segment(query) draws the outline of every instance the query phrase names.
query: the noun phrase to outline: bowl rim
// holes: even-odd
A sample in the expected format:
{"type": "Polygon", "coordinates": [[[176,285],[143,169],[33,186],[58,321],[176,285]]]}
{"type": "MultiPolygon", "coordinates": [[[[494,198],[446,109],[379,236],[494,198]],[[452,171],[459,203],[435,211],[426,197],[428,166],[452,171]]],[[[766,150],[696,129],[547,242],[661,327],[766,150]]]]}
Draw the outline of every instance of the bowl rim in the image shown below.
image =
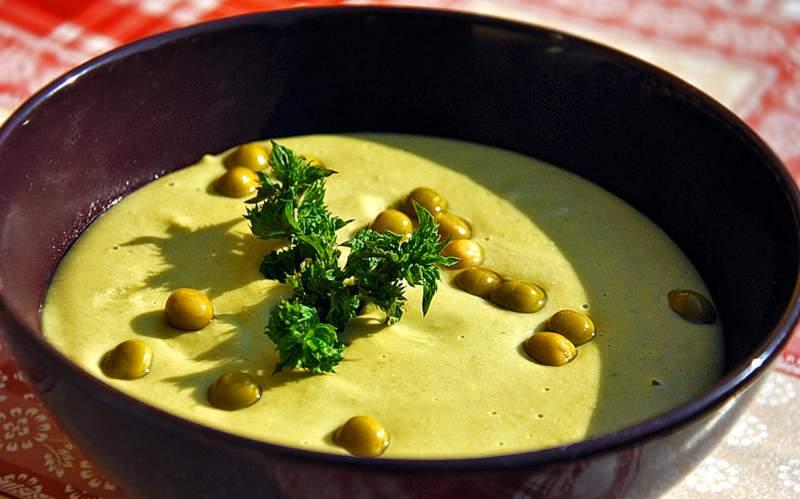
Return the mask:
{"type": "MultiPolygon", "coordinates": [[[[12,292],[8,286],[0,286],[0,306],[5,306],[8,313],[0,313],[0,332],[5,328],[15,329],[36,344],[36,348],[61,371],[71,374],[70,382],[79,385],[101,401],[140,420],[146,425],[154,425],[189,439],[217,443],[311,463],[397,472],[496,470],[510,470],[557,464],[632,448],[679,430],[698,418],[715,410],[753,383],[780,354],[800,316],[800,268],[798,268],[790,302],[767,336],[744,362],[737,365],[699,396],[666,412],[622,429],[560,446],[516,453],[462,458],[366,458],[291,447],[234,434],[189,420],[143,402],[89,374],[44,340],[44,335],[29,328],[8,298],[12,292]]],[[[796,233],[800,235],[800,197],[796,183],[782,161],[745,122],[712,97],[668,71],[606,44],[556,29],[532,23],[476,13],[415,6],[309,6],[252,13],[204,22],[156,34],[128,43],[90,59],[53,80],[22,103],[0,127],[0,149],[16,129],[25,125],[26,120],[37,108],[86,75],[131,56],[185,39],[248,26],[265,25],[270,26],[333,14],[344,15],[422,16],[460,19],[470,24],[500,28],[506,32],[524,32],[539,31],[618,59],[696,97],[731,129],[754,147],[783,188],[783,197],[792,209],[796,233]]]]}

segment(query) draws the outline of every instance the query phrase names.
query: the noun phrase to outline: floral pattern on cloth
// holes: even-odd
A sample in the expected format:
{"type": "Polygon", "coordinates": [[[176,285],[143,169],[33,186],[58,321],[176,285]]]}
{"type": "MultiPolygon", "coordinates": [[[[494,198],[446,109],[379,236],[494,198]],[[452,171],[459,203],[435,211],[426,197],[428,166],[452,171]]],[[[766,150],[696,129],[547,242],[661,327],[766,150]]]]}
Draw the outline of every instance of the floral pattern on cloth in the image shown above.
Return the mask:
{"type": "Polygon", "coordinates": [[[23,408],[18,406],[12,408],[7,412],[0,412],[0,428],[2,428],[2,440],[0,440],[0,451],[4,450],[11,453],[31,449],[35,443],[43,443],[46,439],[51,426],[47,417],[36,407],[23,408]]]}
{"type": "Polygon", "coordinates": [[[26,473],[12,474],[8,474],[0,475],[0,491],[6,492],[20,498],[43,499],[53,499],[53,497],[43,492],[43,487],[36,476],[31,476],[26,473]]]}
{"type": "MultiPolygon", "coordinates": [[[[50,0],[4,0],[0,2],[0,118],[57,75],[106,50],[141,37],[196,22],[265,9],[336,4],[398,4],[464,10],[551,26],[609,44],[670,70],[714,96],[753,126],[782,158],[796,177],[800,174],[800,0],[421,0],[409,1],[351,0],[347,1],[241,0],[91,0],[80,2],[54,2],[50,0]]],[[[800,497],[800,441],[792,422],[800,420],[800,334],[794,334],[776,370],[765,381],[752,405],[710,456],[665,495],[664,499],[776,499],[800,497]]],[[[62,432],[40,403],[3,344],[0,333],[0,497],[40,499],[120,499],[125,497],[62,432]]],[[[542,484],[530,484],[519,498],[534,494],[542,484]]]]}
{"type": "Polygon", "coordinates": [[[765,381],[745,414],[740,418],[711,455],[702,462],[680,483],[669,492],[664,499],[786,499],[800,497],[800,451],[794,423],[800,419],[800,406],[797,402],[797,391],[800,386],[800,380],[796,377],[774,371],[765,381]]]}
{"type": "Polygon", "coordinates": [[[24,499],[47,498],[60,499],[64,498],[77,499],[120,499],[124,498],[115,485],[104,477],[62,431],[41,404],[7,350],[0,333],[0,382],[4,385],[0,388],[4,396],[0,401],[0,493],[24,499]]]}

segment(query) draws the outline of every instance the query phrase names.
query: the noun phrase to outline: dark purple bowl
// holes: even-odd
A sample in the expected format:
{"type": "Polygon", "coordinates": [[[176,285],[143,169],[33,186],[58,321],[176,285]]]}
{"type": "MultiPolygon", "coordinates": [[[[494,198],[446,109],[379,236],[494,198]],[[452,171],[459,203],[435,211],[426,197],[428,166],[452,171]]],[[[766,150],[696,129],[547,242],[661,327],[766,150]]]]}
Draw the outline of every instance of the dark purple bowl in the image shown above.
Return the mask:
{"type": "Polygon", "coordinates": [[[337,8],[274,12],[213,22],[149,38],[101,56],[61,77],[24,104],[0,130],[0,295],[10,314],[3,326],[18,358],[38,385],[45,403],[84,451],[133,497],[348,497],[654,497],[682,476],[721,438],[754,393],[753,387],[786,341],[798,316],[798,194],[786,169],[757,136],[730,112],[685,82],[620,52],[548,29],[468,15],[421,10],[378,8],[337,8]],[[114,200],[161,174],[192,163],[202,155],[258,138],[316,132],[387,131],[443,136],[489,144],[535,156],[578,173],[622,197],[662,227],[695,263],[715,298],[725,328],[726,362],[724,378],[693,401],[641,424],[572,445],[515,455],[459,460],[365,459],[316,453],[262,443],[196,425],[140,403],[89,376],[41,339],[39,312],[52,270],[75,237],[114,200]]]}

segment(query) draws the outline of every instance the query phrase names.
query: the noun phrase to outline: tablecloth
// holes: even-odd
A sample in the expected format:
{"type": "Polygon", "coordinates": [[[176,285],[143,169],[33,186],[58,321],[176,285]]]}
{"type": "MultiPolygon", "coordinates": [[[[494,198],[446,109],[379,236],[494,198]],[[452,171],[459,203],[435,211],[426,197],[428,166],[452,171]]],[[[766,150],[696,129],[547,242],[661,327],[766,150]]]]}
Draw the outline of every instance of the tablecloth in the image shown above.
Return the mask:
{"type": "MultiPolygon", "coordinates": [[[[0,0],[0,121],[28,96],[59,74],[93,56],[137,38],[192,23],[254,11],[312,5],[357,4],[403,4],[478,12],[551,26],[612,45],[668,69],[706,91],[737,113],[761,134],[784,161],[796,178],[800,178],[800,0],[426,0],[389,2],[365,0],[300,2],[288,0],[90,0],[79,2],[52,0],[0,0]]],[[[800,335],[795,335],[749,409],[723,441],[692,473],[666,493],[665,499],[704,498],[800,498],[800,438],[791,422],[800,420],[800,335]]],[[[43,499],[123,498],[127,497],[65,436],[38,400],[0,337],[0,497],[43,499]]],[[[523,488],[514,499],[526,499],[530,494],[523,488]]]]}

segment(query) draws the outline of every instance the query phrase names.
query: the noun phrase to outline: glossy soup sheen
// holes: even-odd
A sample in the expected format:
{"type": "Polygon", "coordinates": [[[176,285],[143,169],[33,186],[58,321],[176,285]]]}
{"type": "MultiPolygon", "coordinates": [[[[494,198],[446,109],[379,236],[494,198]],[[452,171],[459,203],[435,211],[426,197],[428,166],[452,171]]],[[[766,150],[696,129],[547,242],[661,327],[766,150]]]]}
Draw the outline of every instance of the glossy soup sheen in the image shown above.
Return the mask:
{"type": "Polygon", "coordinates": [[[361,414],[376,417],[391,435],[386,457],[465,457],[511,453],[559,445],[619,429],[665,411],[693,397],[718,378],[722,367],[722,325],[688,323],[669,308],[668,295],[674,289],[691,289],[710,296],[695,268],[660,229],[615,196],[572,174],[519,154],[469,143],[419,136],[365,134],[345,136],[321,135],[277,139],[300,154],[312,154],[338,173],[327,180],[327,202],[332,213],[354,221],[339,232],[344,241],[390,206],[398,206],[411,190],[422,185],[434,188],[449,201],[450,211],[468,220],[486,256],[483,265],[505,276],[532,281],[547,291],[547,303],[538,313],[511,313],[452,284],[457,271],[444,271],[442,284],[427,316],[421,317],[421,290],[409,289],[406,315],[390,328],[366,316],[351,321],[345,336],[349,346],[335,374],[317,375],[297,371],[272,374],[277,355],[263,331],[271,309],[290,292],[287,286],[263,278],[258,269],[262,256],[278,244],[254,239],[243,217],[244,200],[220,196],[212,185],[225,171],[221,155],[204,157],[199,163],[156,180],[115,205],[81,236],[56,270],[43,312],[44,332],[49,341],[92,374],[136,398],[191,420],[249,437],[297,447],[340,453],[332,434],[350,417],[361,414]],[[526,339],[560,309],[583,311],[593,319],[599,331],[594,340],[579,346],[577,358],[562,367],[550,367],[531,361],[522,347],[526,339]],[[165,322],[163,308],[169,293],[180,286],[203,290],[214,304],[215,319],[196,333],[175,330],[165,322]],[[99,369],[101,356],[120,342],[137,337],[153,348],[152,372],[137,380],[108,379],[99,369]],[[223,372],[248,371],[263,388],[262,400],[244,410],[226,411],[209,406],[206,390],[223,372]]]}

